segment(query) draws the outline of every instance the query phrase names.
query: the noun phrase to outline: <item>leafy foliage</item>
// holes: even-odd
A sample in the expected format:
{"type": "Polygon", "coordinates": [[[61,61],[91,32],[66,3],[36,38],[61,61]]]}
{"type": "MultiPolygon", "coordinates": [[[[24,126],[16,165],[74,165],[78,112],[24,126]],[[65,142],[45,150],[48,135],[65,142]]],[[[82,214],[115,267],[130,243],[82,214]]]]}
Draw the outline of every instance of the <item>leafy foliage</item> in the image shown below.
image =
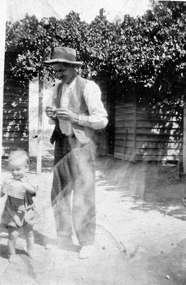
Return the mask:
{"type": "MultiPolygon", "coordinates": [[[[40,73],[42,76],[44,68],[43,61],[50,56],[52,50],[55,46],[61,45],[74,47],[78,52],[78,58],[84,62],[81,72],[84,76],[90,77],[97,76],[104,73],[111,80],[127,83],[132,86],[140,86],[148,90],[149,98],[149,105],[153,103],[164,99],[176,102],[180,99],[184,92],[186,76],[186,34],[185,30],[186,18],[185,2],[164,2],[157,4],[154,3],[152,10],[147,11],[144,16],[135,18],[125,14],[123,21],[118,21],[115,23],[110,23],[105,16],[104,9],[101,9],[99,15],[89,24],[81,20],[78,13],[73,12],[69,13],[63,20],[57,20],[54,18],[44,18],[39,22],[34,15],[31,17],[27,16],[23,19],[13,24],[7,22],[6,45],[7,52],[12,52],[16,55],[11,63],[11,71],[13,75],[22,78],[32,79],[40,73]]],[[[148,102],[147,98],[140,95],[139,100],[148,102]]]]}

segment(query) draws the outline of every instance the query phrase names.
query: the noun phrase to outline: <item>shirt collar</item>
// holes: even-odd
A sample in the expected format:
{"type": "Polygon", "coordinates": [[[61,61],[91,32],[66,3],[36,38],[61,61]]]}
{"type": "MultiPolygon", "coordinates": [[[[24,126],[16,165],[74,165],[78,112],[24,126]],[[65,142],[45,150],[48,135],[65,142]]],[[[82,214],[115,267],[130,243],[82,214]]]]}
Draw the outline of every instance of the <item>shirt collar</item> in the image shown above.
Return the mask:
{"type": "Polygon", "coordinates": [[[66,88],[71,88],[69,89],[73,88],[73,87],[75,84],[77,76],[75,76],[72,80],[71,79],[69,83],[65,83],[62,85],[66,88]]]}
{"type": "Polygon", "coordinates": [[[74,74],[69,80],[68,82],[64,83],[64,85],[68,85],[69,86],[74,80],[77,76],[77,74],[74,74]]]}

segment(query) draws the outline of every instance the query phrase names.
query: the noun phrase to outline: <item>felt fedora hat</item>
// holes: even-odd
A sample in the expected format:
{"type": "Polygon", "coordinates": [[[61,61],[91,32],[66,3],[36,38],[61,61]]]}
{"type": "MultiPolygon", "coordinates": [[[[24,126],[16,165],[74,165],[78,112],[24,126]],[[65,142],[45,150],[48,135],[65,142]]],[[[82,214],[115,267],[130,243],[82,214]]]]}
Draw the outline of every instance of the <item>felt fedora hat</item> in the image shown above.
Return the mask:
{"type": "Polygon", "coordinates": [[[45,64],[52,65],[56,63],[67,63],[75,65],[80,66],[84,63],[81,62],[76,60],[76,51],[74,49],[67,47],[55,47],[54,49],[50,60],[44,61],[45,64]]]}

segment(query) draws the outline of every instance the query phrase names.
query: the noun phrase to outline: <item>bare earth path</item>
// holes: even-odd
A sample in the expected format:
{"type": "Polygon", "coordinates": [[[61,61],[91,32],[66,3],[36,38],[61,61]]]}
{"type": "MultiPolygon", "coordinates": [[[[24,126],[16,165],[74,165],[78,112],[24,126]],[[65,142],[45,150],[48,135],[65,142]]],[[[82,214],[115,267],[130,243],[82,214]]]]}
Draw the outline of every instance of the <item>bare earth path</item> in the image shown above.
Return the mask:
{"type": "MultiPolygon", "coordinates": [[[[11,284],[42,284],[51,285],[55,284],[74,285],[88,284],[113,285],[143,285],[186,284],[186,231],[185,227],[186,213],[186,208],[181,204],[180,199],[185,193],[185,181],[168,181],[166,171],[161,167],[151,164],[130,164],[107,157],[99,157],[97,161],[96,183],[97,191],[97,229],[95,251],[92,257],[86,260],[78,260],[79,247],[74,235],[74,248],[64,249],[57,245],[53,214],[50,204],[50,191],[52,179],[52,163],[51,158],[43,162],[43,171],[39,178],[39,189],[36,200],[36,206],[41,213],[42,219],[35,227],[35,241],[38,257],[36,261],[30,260],[25,253],[25,241],[21,232],[17,247],[18,251],[17,262],[9,264],[7,258],[7,235],[5,230],[1,228],[0,239],[0,285],[11,284]],[[52,243],[57,246],[50,250],[46,250],[44,245],[48,242],[52,243]]],[[[35,165],[33,161],[29,174],[36,180],[35,165]]],[[[6,162],[2,169],[6,172],[6,162]]]]}

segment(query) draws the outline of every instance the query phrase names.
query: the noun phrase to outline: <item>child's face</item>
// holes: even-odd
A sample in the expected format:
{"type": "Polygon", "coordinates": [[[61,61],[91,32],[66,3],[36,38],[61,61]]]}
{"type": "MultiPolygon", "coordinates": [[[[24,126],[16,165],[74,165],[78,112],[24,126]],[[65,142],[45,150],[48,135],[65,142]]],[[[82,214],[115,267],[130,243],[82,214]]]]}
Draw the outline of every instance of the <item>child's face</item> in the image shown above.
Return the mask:
{"type": "Polygon", "coordinates": [[[25,175],[26,170],[27,172],[28,167],[26,162],[20,161],[14,161],[16,162],[11,161],[9,164],[9,169],[14,178],[14,179],[18,180],[22,179],[25,175]]]}

